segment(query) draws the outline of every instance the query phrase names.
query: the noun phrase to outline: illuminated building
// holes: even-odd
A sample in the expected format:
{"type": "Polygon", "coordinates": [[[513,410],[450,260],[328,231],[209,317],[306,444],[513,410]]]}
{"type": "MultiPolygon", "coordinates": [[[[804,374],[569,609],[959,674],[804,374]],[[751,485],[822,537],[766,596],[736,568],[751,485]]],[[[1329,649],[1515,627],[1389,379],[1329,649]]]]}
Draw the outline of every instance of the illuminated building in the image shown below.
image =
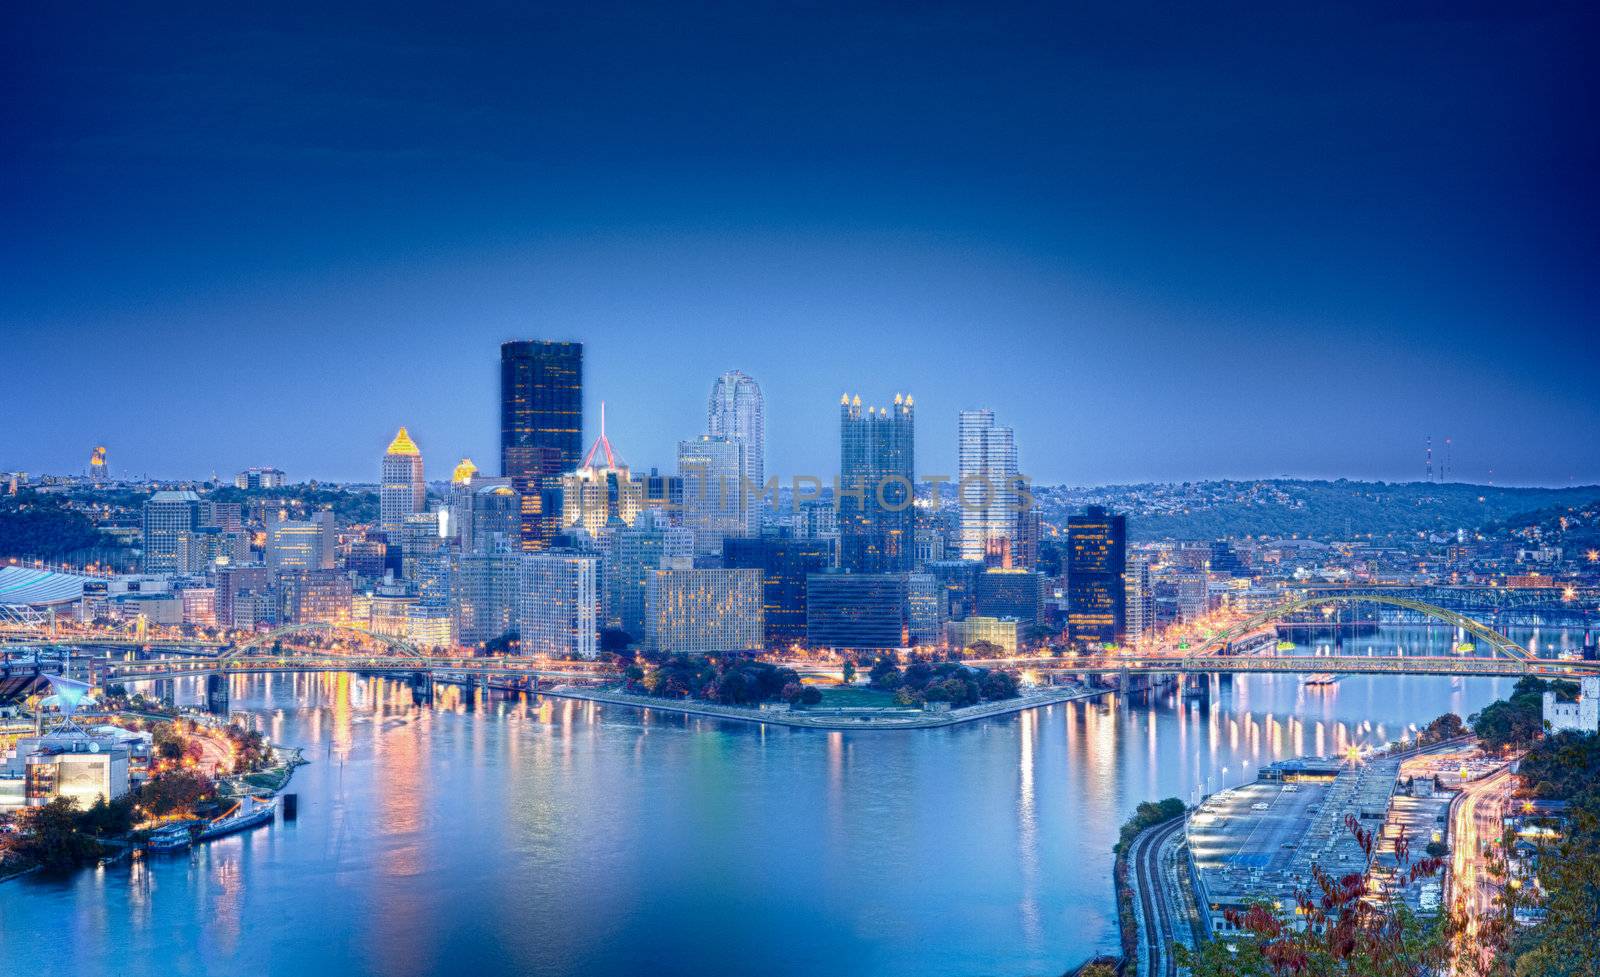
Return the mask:
{"type": "Polygon", "coordinates": [[[643,639],[645,632],[646,594],[649,580],[658,569],[692,569],[694,557],[694,534],[688,529],[671,526],[665,513],[647,511],[630,527],[611,527],[603,533],[606,555],[603,569],[605,624],[625,631],[636,639],[643,639]]]}
{"type": "Polygon", "coordinates": [[[109,479],[109,471],[107,463],[107,449],[103,446],[97,446],[92,449],[89,465],[89,479],[96,485],[105,484],[109,479]]]}
{"type": "Polygon", "coordinates": [[[763,591],[762,595],[765,645],[769,648],[780,648],[805,640],[806,632],[807,581],[809,575],[826,571],[832,563],[832,541],[800,538],[786,533],[745,538],[730,538],[724,541],[724,563],[727,567],[759,570],[762,576],[763,591]]]}
{"type": "MultiPolygon", "coordinates": [[[[764,396],[755,380],[737,369],[723,374],[713,385],[708,403],[707,418],[707,433],[714,438],[725,438],[742,444],[740,477],[748,486],[764,486],[764,396]]],[[[745,520],[742,535],[754,535],[759,532],[762,500],[758,488],[750,490],[750,496],[741,513],[745,520]]]]}
{"type": "Polygon", "coordinates": [[[963,620],[947,622],[948,641],[952,649],[969,649],[980,643],[994,645],[1002,655],[1015,655],[1019,645],[1019,622],[1014,619],[1005,619],[974,615],[963,620]]]}
{"type": "Polygon", "coordinates": [[[424,479],[423,459],[417,446],[402,426],[388,448],[381,464],[380,509],[380,527],[384,532],[392,534],[391,540],[400,533],[408,515],[422,512],[426,506],[426,489],[424,479]]]}
{"type": "Polygon", "coordinates": [[[352,621],[352,583],[346,574],[330,570],[307,570],[302,569],[278,573],[276,584],[279,602],[278,622],[285,625],[312,623],[347,624],[352,621]]]}
{"type": "Polygon", "coordinates": [[[1045,577],[1038,572],[1016,568],[1009,569],[994,567],[977,574],[975,578],[976,591],[974,604],[977,615],[1016,619],[1027,625],[1037,623],[1042,615],[1046,591],[1045,577]]]}
{"type": "Polygon", "coordinates": [[[335,566],[336,544],[334,514],[328,510],[319,510],[306,520],[294,520],[280,517],[267,522],[265,562],[274,570],[316,570],[331,569],[335,566]]]}
{"type": "Polygon", "coordinates": [[[213,587],[191,587],[180,591],[182,607],[182,623],[189,625],[208,627],[215,627],[218,623],[216,605],[217,589],[213,587]]]}
{"type": "Polygon", "coordinates": [[[1542,699],[1542,717],[1552,732],[1574,731],[1590,734],[1600,732],[1600,676],[1582,676],[1580,687],[1580,696],[1577,702],[1559,702],[1555,691],[1544,691],[1542,699]]]}
{"type": "MultiPolygon", "coordinates": [[[[265,594],[272,589],[273,573],[266,567],[252,567],[232,566],[219,569],[216,574],[215,610],[218,625],[230,629],[248,630],[263,619],[251,596],[265,594]]],[[[275,594],[270,602],[275,610],[275,594]]]]}
{"type": "Polygon", "coordinates": [[[80,810],[86,810],[99,799],[114,800],[128,792],[130,751],[121,743],[92,740],[87,736],[63,736],[58,734],[45,736],[33,741],[26,747],[19,743],[18,754],[24,758],[25,798],[28,807],[42,806],[59,797],[75,801],[80,810]]]}
{"type": "Polygon", "coordinates": [[[1133,556],[1128,559],[1125,577],[1126,613],[1126,636],[1130,639],[1136,639],[1154,632],[1156,625],[1156,600],[1147,559],[1141,556],[1133,556]]]}
{"type": "Polygon", "coordinates": [[[547,548],[559,530],[560,509],[552,504],[558,478],[578,466],[581,453],[583,419],[582,344],[542,341],[514,341],[501,345],[501,475],[510,478],[522,501],[522,549],[530,551],[547,548]]]}
{"type": "Polygon", "coordinates": [[[1125,574],[1126,570],[1126,522],[1124,516],[1109,514],[1103,507],[1089,506],[1084,514],[1068,516],[1066,566],[1068,594],[1068,640],[1078,647],[1115,645],[1122,641],[1126,632],[1125,574]]]}
{"type": "Polygon", "coordinates": [[[517,629],[521,597],[522,555],[508,546],[504,551],[464,554],[457,559],[452,581],[456,640],[463,645],[474,645],[489,642],[517,629]]]}
{"type": "Polygon", "coordinates": [[[752,569],[665,569],[654,571],[648,580],[646,598],[645,642],[648,648],[665,653],[707,654],[758,651],[763,647],[762,573],[752,569]]]}
{"type": "Polygon", "coordinates": [[[464,545],[473,553],[488,553],[521,550],[521,498],[511,486],[504,484],[475,484],[464,509],[459,513],[461,537],[464,545]]]}
{"type": "Polygon", "coordinates": [[[197,494],[191,491],[158,491],[143,505],[143,568],[147,574],[188,574],[203,571],[205,564],[204,551],[198,533],[208,520],[206,507],[197,494]]]}
{"type": "Polygon", "coordinates": [[[682,524],[694,531],[697,551],[706,554],[721,554],[724,539],[749,534],[750,511],[758,501],[749,493],[742,491],[741,480],[746,469],[747,445],[739,440],[720,436],[703,435],[696,439],[679,442],[677,455],[679,475],[682,482],[682,524]]]}
{"type": "Polygon", "coordinates": [[[961,410],[958,422],[958,496],[960,516],[960,559],[982,561],[991,566],[1008,567],[1022,564],[1014,559],[1018,538],[1018,461],[1013,429],[995,425],[993,410],[961,410]]]}
{"type": "Polygon", "coordinates": [[[807,641],[812,647],[839,650],[884,650],[937,645],[941,637],[944,622],[943,597],[933,577],[927,574],[875,574],[832,572],[809,575],[807,582],[807,641]]]}
{"type": "Polygon", "coordinates": [[[591,556],[557,552],[524,555],[522,559],[522,595],[519,619],[520,646],[523,654],[553,657],[593,659],[597,657],[598,559],[591,556]]]}
{"type": "Polygon", "coordinates": [[[406,608],[405,639],[422,649],[446,648],[453,645],[453,620],[448,606],[420,601],[406,608]]]}
{"type": "Polygon", "coordinates": [[[270,467],[252,467],[236,474],[234,478],[235,488],[247,490],[283,488],[286,483],[286,474],[281,470],[270,467]]]}
{"type": "Polygon", "coordinates": [[[837,499],[841,567],[861,573],[911,572],[915,563],[915,518],[914,405],[911,397],[895,394],[893,408],[867,407],[863,413],[860,397],[843,396],[840,406],[841,460],[837,499]]]}
{"type": "Polygon", "coordinates": [[[631,525],[643,507],[643,485],[632,478],[626,463],[615,452],[606,434],[604,407],[602,403],[600,433],[578,468],[561,479],[562,514],[561,525],[564,532],[580,527],[591,539],[598,539],[601,529],[614,524],[631,525]]]}
{"type": "Polygon", "coordinates": [[[932,576],[945,596],[944,608],[948,616],[954,619],[964,618],[977,612],[978,579],[985,571],[984,565],[977,561],[955,560],[944,560],[930,563],[924,566],[921,571],[932,576]]]}

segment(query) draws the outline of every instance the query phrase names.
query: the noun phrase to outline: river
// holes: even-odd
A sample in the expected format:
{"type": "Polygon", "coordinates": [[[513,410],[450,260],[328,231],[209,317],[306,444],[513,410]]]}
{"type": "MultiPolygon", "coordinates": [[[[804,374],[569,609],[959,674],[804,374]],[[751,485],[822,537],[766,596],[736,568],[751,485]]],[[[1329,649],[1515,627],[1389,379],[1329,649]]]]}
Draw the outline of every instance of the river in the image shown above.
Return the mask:
{"type": "MultiPolygon", "coordinates": [[[[1304,688],[1296,676],[1244,675],[1219,682],[1206,705],[1162,693],[1144,700],[1113,695],[937,730],[840,733],[726,722],[559,699],[441,694],[431,706],[415,706],[406,685],[350,675],[235,677],[232,702],[278,742],[303,746],[308,760],[288,788],[299,796],[300,818],[198,847],[194,852],[51,878],[35,875],[0,885],[0,949],[11,973],[152,975],[240,973],[315,975],[507,974],[1052,975],[1118,942],[1109,875],[1116,829],[1140,801],[1239,784],[1272,759],[1391,739],[1449,709],[1466,715],[1509,691],[1511,680],[1410,676],[1348,676],[1329,689],[1304,688]]],[[[1388,628],[1362,643],[1450,641],[1434,631],[1388,628]]],[[[178,682],[179,700],[199,701],[196,683],[178,682]]]]}

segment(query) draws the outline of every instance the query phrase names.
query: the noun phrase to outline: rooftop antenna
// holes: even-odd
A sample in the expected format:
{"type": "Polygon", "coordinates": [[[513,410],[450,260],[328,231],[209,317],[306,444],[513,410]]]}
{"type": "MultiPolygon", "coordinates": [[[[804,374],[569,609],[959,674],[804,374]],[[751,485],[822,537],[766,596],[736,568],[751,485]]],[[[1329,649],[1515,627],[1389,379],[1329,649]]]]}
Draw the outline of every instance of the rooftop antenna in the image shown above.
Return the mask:
{"type": "Polygon", "coordinates": [[[1441,472],[1441,481],[1448,481],[1450,477],[1450,473],[1452,465],[1452,449],[1453,439],[1446,435],[1445,442],[1445,452],[1443,464],[1441,472]]]}
{"type": "Polygon", "coordinates": [[[1434,481],[1433,456],[1431,434],[1426,436],[1425,441],[1425,481],[1430,483],[1434,481]]]}

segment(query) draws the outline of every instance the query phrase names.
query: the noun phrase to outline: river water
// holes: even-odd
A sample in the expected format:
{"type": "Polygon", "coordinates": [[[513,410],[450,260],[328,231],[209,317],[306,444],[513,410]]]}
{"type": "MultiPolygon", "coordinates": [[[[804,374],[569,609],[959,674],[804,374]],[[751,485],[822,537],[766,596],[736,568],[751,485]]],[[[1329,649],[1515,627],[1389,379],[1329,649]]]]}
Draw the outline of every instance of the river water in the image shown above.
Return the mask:
{"type": "MultiPolygon", "coordinates": [[[[1346,677],[1329,689],[1304,688],[1296,676],[1242,676],[1219,681],[1202,705],[1167,692],[1142,698],[1107,696],[944,729],[840,733],[725,722],[557,699],[462,695],[444,688],[432,706],[415,706],[404,684],[349,675],[235,677],[232,700],[278,742],[303,746],[310,763],[294,775],[300,818],[168,856],[55,878],[32,876],[0,885],[0,954],[12,974],[475,974],[1052,975],[1117,942],[1110,873],[1116,830],[1138,802],[1240,784],[1273,759],[1390,739],[1448,709],[1466,715],[1509,691],[1511,680],[1412,676],[1346,677]]],[[[1436,631],[1387,628],[1361,645],[1427,646],[1452,640],[1436,631]]],[[[177,683],[179,700],[198,701],[195,683],[177,683]]]]}

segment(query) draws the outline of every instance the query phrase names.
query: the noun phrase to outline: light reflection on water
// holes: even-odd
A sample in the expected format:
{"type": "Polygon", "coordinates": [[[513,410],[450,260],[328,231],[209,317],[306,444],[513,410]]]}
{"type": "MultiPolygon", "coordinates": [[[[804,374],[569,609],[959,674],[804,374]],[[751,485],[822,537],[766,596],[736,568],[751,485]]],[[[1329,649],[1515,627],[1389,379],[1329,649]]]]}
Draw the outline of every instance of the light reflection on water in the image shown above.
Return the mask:
{"type": "MultiPolygon", "coordinates": [[[[1151,704],[1110,696],[947,729],[879,733],[811,731],[707,721],[565,700],[506,698],[441,688],[432,707],[416,707],[405,683],[347,675],[234,677],[233,701],[276,739],[303,746],[311,764],[295,774],[301,819],[203,846],[191,855],[0,886],[0,941],[16,973],[49,973],[65,961],[47,932],[78,946],[76,973],[493,974],[707,973],[948,975],[1057,973],[1116,940],[1109,874],[1115,831],[1139,801],[1240,784],[1273,759],[1391,737],[1448,709],[1467,714],[1509,691],[1510,680],[1415,676],[1347,677],[1328,689],[1305,688],[1295,677],[1258,675],[1212,680],[1209,703],[1163,692],[1151,704]]],[[[179,700],[198,701],[197,683],[178,682],[179,700]]]]}

